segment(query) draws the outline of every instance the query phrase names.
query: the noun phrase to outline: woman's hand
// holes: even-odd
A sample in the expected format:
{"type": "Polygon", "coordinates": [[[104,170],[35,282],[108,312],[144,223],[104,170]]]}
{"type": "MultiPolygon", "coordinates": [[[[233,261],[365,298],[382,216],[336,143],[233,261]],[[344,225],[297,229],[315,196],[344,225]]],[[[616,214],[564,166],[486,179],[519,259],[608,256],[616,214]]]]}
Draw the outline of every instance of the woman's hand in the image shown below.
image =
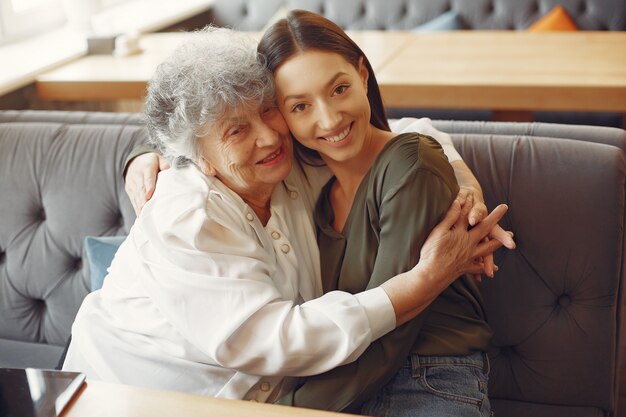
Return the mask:
{"type": "Polygon", "coordinates": [[[469,225],[473,226],[482,220],[487,216],[488,212],[487,208],[484,202],[484,198],[482,192],[479,188],[472,186],[466,186],[460,185],[459,193],[456,198],[464,209],[467,204],[469,210],[468,215],[468,219],[469,225]]]}
{"type": "MultiPolygon", "coordinates": [[[[468,231],[470,205],[461,206],[459,201],[455,199],[443,220],[432,231],[422,247],[418,264],[408,272],[396,276],[381,285],[389,297],[396,313],[396,325],[398,326],[413,318],[426,308],[439,294],[461,275],[468,273],[476,275],[484,273],[485,265],[483,259],[503,245],[499,239],[484,241],[508,210],[507,205],[500,205],[473,228],[468,231]]],[[[511,250],[516,246],[507,233],[511,250]]]]}
{"type": "MultiPolygon", "coordinates": [[[[482,192],[479,188],[472,186],[461,186],[457,198],[463,210],[468,212],[468,225],[474,226],[482,221],[487,215],[488,211],[483,198],[482,192]]],[[[513,249],[515,244],[512,238],[512,233],[506,231],[496,224],[489,235],[484,238],[484,242],[494,239],[499,240],[506,248],[513,249]]],[[[498,269],[494,262],[492,253],[484,257],[484,274],[492,278],[498,269]]],[[[473,274],[478,281],[481,281],[481,274],[473,274]]]]}
{"type": "Polygon", "coordinates": [[[503,204],[497,207],[472,229],[468,230],[469,223],[468,216],[472,206],[466,204],[462,206],[457,198],[453,203],[443,219],[432,231],[423,246],[420,255],[420,261],[416,267],[440,275],[454,279],[466,273],[475,274],[480,274],[484,272],[485,266],[483,259],[488,256],[504,244],[510,249],[515,249],[515,244],[509,233],[505,232],[506,238],[503,242],[497,239],[485,240],[485,238],[493,234],[493,230],[498,226],[497,224],[508,210],[507,206],[503,204]]]}
{"type": "Polygon", "coordinates": [[[152,152],[140,155],[134,158],[129,164],[126,173],[125,182],[125,190],[129,197],[136,214],[139,215],[144,205],[152,196],[154,192],[157,179],[157,175],[160,171],[171,168],[167,160],[157,153],[152,152]]]}

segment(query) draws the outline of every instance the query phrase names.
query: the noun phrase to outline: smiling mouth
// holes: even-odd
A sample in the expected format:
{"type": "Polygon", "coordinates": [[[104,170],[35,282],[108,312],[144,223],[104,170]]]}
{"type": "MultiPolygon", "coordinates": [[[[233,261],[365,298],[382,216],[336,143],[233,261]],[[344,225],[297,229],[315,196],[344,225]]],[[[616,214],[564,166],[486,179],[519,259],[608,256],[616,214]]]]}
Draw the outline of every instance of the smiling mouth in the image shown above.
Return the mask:
{"type": "Polygon", "coordinates": [[[282,151],[282,147],[279,147],[276,151],[257,163],[258,164],[265,164],[273,161],[274,160],[280,155],[282,151]]]}
{"type": "Polygon", "coordinates": [[[342,132],[337,135],[328,137],[323,137],[321,138],[329,142],[334,143],[339,142],[345,139],[350,132],[352,127],[352,122],[350,125],[345,128],[342,132]]]}

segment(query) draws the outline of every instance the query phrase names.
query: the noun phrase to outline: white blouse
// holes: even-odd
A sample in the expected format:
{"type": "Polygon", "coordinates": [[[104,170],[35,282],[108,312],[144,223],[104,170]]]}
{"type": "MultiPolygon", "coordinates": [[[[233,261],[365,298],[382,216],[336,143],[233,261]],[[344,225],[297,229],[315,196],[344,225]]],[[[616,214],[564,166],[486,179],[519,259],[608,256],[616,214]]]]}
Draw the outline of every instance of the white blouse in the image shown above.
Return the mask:
{"type": "Polygon", "coordinates": [[[154,196],[146,205],[114,259],[102,289],[88,295],[82,305],[72,328],[72,340],[63,369],[85,372],[89,379],[197,393],[219,397],[267,401],[276,398],[289,384],[280,375],[300,376],[320,373],[356,359],[371,342],[395,327],[395,313],[386,293],[379,288],[354,295],[337,291],[322,295],[316,239],[312,223],[312,205],[320,185],[307,186],[302,171],[297,169],[275,190],[271,200],[271,217],[265,228],[244,201],[216,179],[205,177],[195,166],[161,172],[154,196]]]}
{"type": "MultiPolygon", "coordinates": [[[[325,169],[301,168],[294,162],[294,171],[272,194],[270,219],[265,228],[242,199],[216,179],[206,177],[195,167],[160,172],[155,194],[145,206],[116,255],[102,289],[86,296],[72,328],[72,339],[63,369],[84,372],[90,379],[188,392],[226,398],[272,401],[291,388],[295,377],[320,373],[356,359],[370,343],[395,328],[395,312],[385,292],[379,288],[353,295],[338,290],[322,295],[319,267],[319,254],[312,218],[313,208],[320,190],[331,174],[325,169]]],[[[418,128],[446,144],[446,138],[434,132],[429,119],[411,119],[400,124],[403,128],[395,131],[414,131],[418,128]]]]}
{"type": "Polygon", "coordinates": [[[404,118],[400,119],[393,119],[389,120],[390,125],[392,132],[400,133],[415,132],[430,136],[440,143],[444,153],[450,162],[461,160],[463,159],[461,157],[454,147],[450,135],[444,132],[437,130],[432,124],[431,119],[427,118],[404,118]]]}

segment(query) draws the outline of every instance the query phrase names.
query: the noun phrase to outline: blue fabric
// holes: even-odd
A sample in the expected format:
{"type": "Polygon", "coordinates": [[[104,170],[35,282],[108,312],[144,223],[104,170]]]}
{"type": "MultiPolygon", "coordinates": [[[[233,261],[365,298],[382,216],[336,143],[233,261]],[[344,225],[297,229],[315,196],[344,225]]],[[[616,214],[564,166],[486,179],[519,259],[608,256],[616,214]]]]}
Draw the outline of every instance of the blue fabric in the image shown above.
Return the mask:
{"type": "Polygon", "coordinates": [[[462,30],[463,26],[459,14],[456,12],[451,10],[431,20],[416,27],[411,30],[413,32],[428,32],[441,31],[462,30]]]}
{"type": "Polygon", "coordinates": [[[126,238],[126,236],[116,236],[96,237],[86,236],[84,244],[90,270],[91,286],[91,290],[93,291],[101,288],[108,269],[119,247],[126,238]]]}
{"type": "Polygon", "coordinates": [[[420,356],[413,354],[393,378],[379,392],[376,396],[366,402],[361,409],[361,414],[382,417],[490,417],[491,410],[487,387],[488,383],[489,363],[485,353],[477,353],[467,356],[420,356]]]}

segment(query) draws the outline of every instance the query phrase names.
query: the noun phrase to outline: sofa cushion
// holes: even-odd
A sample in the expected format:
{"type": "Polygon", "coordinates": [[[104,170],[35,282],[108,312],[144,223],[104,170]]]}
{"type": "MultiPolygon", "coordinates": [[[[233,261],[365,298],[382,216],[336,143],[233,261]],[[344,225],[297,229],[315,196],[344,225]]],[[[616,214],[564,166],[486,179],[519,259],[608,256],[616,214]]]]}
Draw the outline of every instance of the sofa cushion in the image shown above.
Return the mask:
{"type": "Polygon", "coordinates": [[[529,402],[513,401],[490,398],[491,407],[495,416],[518,417],[552,417],[556,416],[579,417],[605,417],[606,415],[601,408],[582,406],[567,406],[540,404],[529,402]]]}
{"type": "MultiPolygon", "coordinates": [[[[514,251],[497,251],[494,257],[500,268],[496,279],[482,281],[480,287],[486,306],[488,321],[495,334],[489,354],[491,365],[489,392],[491,398],[556,406],[571,407],[580,411],[585,407],[592,413],[563,415],[598,415],[597,408],[606,416],[614,412],[617,374],[620,362],[619,325],[621,318],[621,287],[623,283],[626,157],[623,150],[615,146],[578,140],[535,137],[460,133],[451,135],[457,149],[482,185],[487,206],[491,207],[505,201],[511,209],[500,224],[506,229],[514,231],[517,247],[514,251]]],[[[512,415],[495,408],[498,415],[512,415]]],[[[529,412],[524,415],[540,415],[529,412]]]]}
{"type": "Polygon", "coordinates": [[[579,30],[563,6],[558,5],[529,27],[528,30],[532,32],[555,31],[574,31],[579,30]]]}
{"type": "Polygon", "coordinates": [[[23,368],[30,367],[42,369],[54,369],[62,355],[64,348],[61,346],[46,344],[26,342],[4,339],[0,339],[0,367],[7,368],[23,368]]]}
{"type": "Polygon", "coordinates": [[[459,30],[464,29],[459,15],[457,12],[451,10],[435,18],[412,29],[413,32],[429,32],[444,31],[459,30]]]}
{"type": "MultiPolygon", "coordinates": [[[[133,147],[146,140],[147,134],[145,127],[130,122],[107,122],[107,114],[91,114],[88,118],[99,118],[99,123],[84,124],[74,119],[64,124],[62,114],[53,115],[56,122],[39,123],[34,120],[38,113],[28,113],[22,116],[33,115],[28,122],[11,121],[12,113],[0,112],[0,136],[0,195],[11,197],[0,199],[0,331],[0,337],[13,340],[63,345],[69,336],[71,324],[84,297],[90,290],[88,268],[83,249],[84,237],[90,235],[118,235],[127,233],[136,217],[124,189],[122,173],[125,158],[133,147]]],[[[67,117],[73,119],[76,115],[69,111],[67,117]]],[[[41,111],[42,118],[52,115],[41,111]]],[[[118,120],[122,115],[114,115],[118,120]]]]}
{"type": "Polygon", "coordinates": [[[126,238],[126,236],[106,236],[102,237],[86,236],[84,245],[87,258],[89,264],[91,288],[91,292],[101,288],[108,269],[119,247],[126,238]]]}
{"type": "Polygon", "coordinates": [[[290,9],[294,8],[311,10],[323,14],[345,29],[354,30],[409,30],[418,26],[453,8],[462,18],[463,24],[467,29],[486,30],[523,30],[557,4],[563,4],[580,30],[626,30],[626,3],[622,0],[606,0],[582,2],[578,0],[517,0],[513,1],[473,0],[454,1],[444,0],[388,0],[382,1],[360,0],[341,0],[337,1],[319,0],[215,0],[212,9],[215,24],[246,30],[260,30],[281,6],[286,5],[290,9]]]}
{"type": "Polygon", "coordinates": [[[438,129],[450,134],[502,135],[513,136],[526,136],[570,139],[578,141],[598,143],[611,145],[619,148],[626,152],[626,131],[617,128],[592,126],[566,125],[545,123],[486,122],[474,121],[434,120],[433,125],[438,129]]]}

